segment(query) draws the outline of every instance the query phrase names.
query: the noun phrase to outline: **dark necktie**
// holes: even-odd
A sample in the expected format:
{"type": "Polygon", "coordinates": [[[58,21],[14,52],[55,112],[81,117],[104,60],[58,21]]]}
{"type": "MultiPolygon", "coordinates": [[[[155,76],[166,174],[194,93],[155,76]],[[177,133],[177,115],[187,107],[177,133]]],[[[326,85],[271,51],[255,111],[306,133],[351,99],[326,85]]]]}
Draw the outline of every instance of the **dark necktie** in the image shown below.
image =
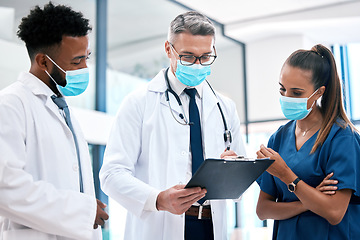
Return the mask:
{"type": "Polygon", "coordinates": [[[196,103],[195,96],[197,92],[195,88],[190,88],[192,89],[184,89],[185,93],[189,95],[190,99],[189,106],[189,120],[192,124],[190,126],[190,143],[192,158],[192,174],[195,174],[196,170],[197,170],[204,160],[203,153],[201,130],[200,117],[198,108],[196,103]]]}
{"type": "MultiPolygon", "coordinates": [[[[200,117],[198,108],[196,103],[195,96],[197,92],[195,88],[190,88],[192,89],[184,89],[184,92],[190,97],[189,108],[189,120],[191,124],[190,125],[190,145],[192,157],[192,174],[194,175],[196,171],[203,162],[204,161],[203,152],[202,139],[201,130],[200,117]]],[[[201,199],[197,202],[201,204],[205,201],[201,199]]]]}
{"type": "Polygon", "coordinates": [[[83,188],[82,175],[80,160],[79,149],[77,138],[72,125],[70,115],[69,109],[67,104],[64,98],[62,97],[58,97],[54,95],[52,95],[51,98],[55,104],[59,107],[59,109],[63,110],[65,116],[64,117],[67,125],[71,131],[73,136],[76,148],[78,162],[79,170],[79,176],[80,188],[80,192],[83,192],[83,188]]]}

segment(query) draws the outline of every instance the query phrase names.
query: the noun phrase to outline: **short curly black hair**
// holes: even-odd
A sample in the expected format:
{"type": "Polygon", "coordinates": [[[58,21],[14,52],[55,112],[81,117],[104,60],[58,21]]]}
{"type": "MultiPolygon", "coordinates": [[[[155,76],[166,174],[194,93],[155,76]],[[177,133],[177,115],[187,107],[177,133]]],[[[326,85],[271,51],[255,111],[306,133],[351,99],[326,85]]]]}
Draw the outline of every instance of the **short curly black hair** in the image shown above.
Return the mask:
{"type": "Polygon", "coordinates": [[[63,36],[79,37],[87,35],[92,29],[88,19],[84,18],[82,13],[73,11],[70,7],[63,5],[54,5],[51,1],[42,9],[37,5],[31,10],[29,15],[23,18],[19,26],[19,30],[16,32],[18,37],[25,42],[29,57],[33,60],[36,54],[40,52],[46,53],[53,47],[60,44],[63,36]]]}

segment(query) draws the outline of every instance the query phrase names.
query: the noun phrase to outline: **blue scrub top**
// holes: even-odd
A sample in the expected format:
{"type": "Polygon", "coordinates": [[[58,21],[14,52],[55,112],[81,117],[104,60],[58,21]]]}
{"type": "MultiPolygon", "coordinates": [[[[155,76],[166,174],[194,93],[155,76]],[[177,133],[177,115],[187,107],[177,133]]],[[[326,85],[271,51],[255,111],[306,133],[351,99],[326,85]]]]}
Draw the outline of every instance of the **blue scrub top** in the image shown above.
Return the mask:
{"type": "MultiPolygon", "coordinates": [[[[318,186],[321,182],[329,173],[334,172],[332,179],[338,180],[337,189],[353,189],[353,195],[344,218],[339,224],[334,226],[328,223],[326,219],[310,211],[305,212],[301,214],[286,220],[275,221],[273,238],[281,240],[326,239],[340,240],[345,239],[360,239],[360,204],[353,203],[360,194],[360,137],[348,127],[345,130],[334,123],[326,140],[314,153],[310,155],[311,150],[315,142],[318,132],[305,142],[303,146],[297,152],[295,138],[295,131],[296,121],[290,121],[286,125],[282,126],[273,134],[269,140],[268,147],[278,152],[287,164],[298,177],[312,187],[318,186]]],[[[277,178],[265,172],[257,181],[260,186],[261,190],[277,198],[279,202],[286,202],[299,201],[295,194],[288,191],[287,185],[277,178]]]]}

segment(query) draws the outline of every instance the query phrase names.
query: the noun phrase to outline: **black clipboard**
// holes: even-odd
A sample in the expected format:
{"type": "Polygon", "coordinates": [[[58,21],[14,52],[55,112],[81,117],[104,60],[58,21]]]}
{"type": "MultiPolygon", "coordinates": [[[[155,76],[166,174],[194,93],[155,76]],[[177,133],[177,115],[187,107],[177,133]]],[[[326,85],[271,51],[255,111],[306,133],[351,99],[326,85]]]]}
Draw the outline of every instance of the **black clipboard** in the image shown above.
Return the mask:
{"type": "Polygon", "coordinates": [[[275,161],[268,158],[260,159],[248,159],[241,157],[243,158],[229,159],[206,159],[198,169],[185,187],[185,188],[198,187],[205,188],[207,189],[207,193],[203,199],[205,200],[226,199],[235,199],[239,198],[258,177],[275,161]]]}

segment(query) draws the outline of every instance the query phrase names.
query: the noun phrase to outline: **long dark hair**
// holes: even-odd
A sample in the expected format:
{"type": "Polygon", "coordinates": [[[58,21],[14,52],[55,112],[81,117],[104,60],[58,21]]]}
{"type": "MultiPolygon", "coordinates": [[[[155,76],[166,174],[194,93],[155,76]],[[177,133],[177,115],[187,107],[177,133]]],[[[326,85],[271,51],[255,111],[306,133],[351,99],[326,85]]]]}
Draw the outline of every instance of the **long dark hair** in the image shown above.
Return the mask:
{"type": "Polygon", "coordinates": [[[341,82],[338,75],[335,61],[333,55],[329,49],[319,43],[310,49],[312,50],[298,50],[291,54],[283,65],[287,64],[290,66],[295,67],[312,72],[312,78],[311,80],[315,89],[325,86],[325,91],[321,99],[320,107],[320,111],[323,117],[323,121],[318,135],[311,152],[312,153],[325,141],[334,123],[337,123],[340,127],[345,128],[348,126],[354,131],[358,131],[356,129],[347,116],[344,109],[342,89],[341,82]]]}

